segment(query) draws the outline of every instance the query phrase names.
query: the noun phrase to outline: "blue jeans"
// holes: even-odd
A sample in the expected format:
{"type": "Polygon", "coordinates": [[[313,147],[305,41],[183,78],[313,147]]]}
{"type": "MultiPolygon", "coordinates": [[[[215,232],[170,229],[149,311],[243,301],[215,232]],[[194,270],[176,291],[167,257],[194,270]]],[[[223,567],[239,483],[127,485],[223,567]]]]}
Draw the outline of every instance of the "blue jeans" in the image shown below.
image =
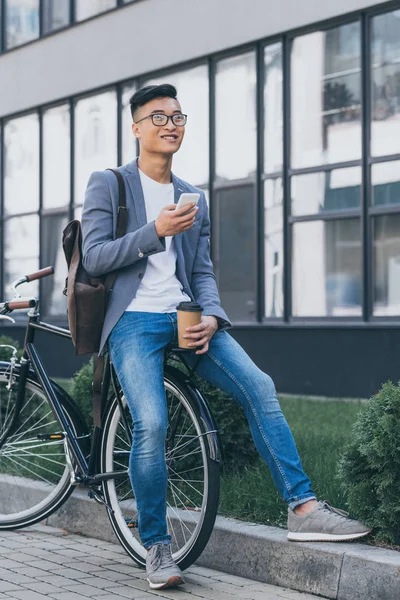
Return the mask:
{"type": "MultiPolygon", "coordinates": [[[[177,330],[176,313],[125,312],[114,328],[109,339],[110,356],[132,415],[134,428],[129,467],[130,477],[137,504],[139,533],[143,545],[147,548],[156,543],[169,543],[171,538],[167,531],[166,508],[167,473],[165,459],[165,441],[167,429],[167,415],[166,398],[163,383],[163,362],[164,348],[172,342],[177,344],[177,330]]],[[[230,395],[244,410],[256,448],[268,466],[281,497],[292,508],[316,497],[311,487],[311,482],[303,470],[292,434],[281,410],[272,379],[258,368],[238,343],[225,331],[217,331],[211,340],[208,352],[202,356],[196,371],[198,375],[230,395]]],[[[193,352],[194,361],[198,358],[193,352]]]]}

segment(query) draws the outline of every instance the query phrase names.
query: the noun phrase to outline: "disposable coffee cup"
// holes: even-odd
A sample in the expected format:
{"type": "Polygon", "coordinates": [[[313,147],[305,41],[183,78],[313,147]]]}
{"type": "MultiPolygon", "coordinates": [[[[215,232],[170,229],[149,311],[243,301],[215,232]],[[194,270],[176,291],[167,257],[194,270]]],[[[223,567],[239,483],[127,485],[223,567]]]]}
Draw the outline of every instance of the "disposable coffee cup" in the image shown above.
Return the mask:
{"type": "Polygon", "coordinates": [[[197,349],[188,345],[191,341],[193,344],[193,339],[189,338],[185,339],[182,337],[187,333],[186,328],[200,324],[203,310],[200,304],[193,302],[180,302],[176,308],[177,312],[178,334],[178,344],[179,348],[190,349],[197,349]]]}

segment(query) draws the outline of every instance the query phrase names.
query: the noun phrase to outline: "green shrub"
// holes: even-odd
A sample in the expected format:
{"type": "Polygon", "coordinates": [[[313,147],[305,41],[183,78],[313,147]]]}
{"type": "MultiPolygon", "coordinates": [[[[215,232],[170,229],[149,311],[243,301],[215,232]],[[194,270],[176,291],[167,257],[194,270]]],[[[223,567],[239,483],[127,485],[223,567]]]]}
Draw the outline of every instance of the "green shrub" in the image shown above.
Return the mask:
{"type": "Polygon", "coordinates": [[[339,464],[338,477],[347,498],[348,506],[352,514],[369,526],[374,528],[373,535],[377,540],[398,544],[400,543],[400,385],[389,382],[384,384],[378,394],[371,398],[360,412],[353,428],[352,442],[346,447],[339,464]]]}
{"type": "Polygon", "coordinates": [[[11,348],[7,348],[1,347],[1,345],[6,345],[15,347],[18,351],[17,355],[19,360],[24,352],[20,347],[19,343],[15,340],[8,336],[0,335],[0,359],[2,361],[9,361],[11,357],[13,352],[11,348]]]}
{"type": "Polygon", "coordinates": [[[93,359],[91,358],[89,362],[83,366],[81,368],[74,376],[72,380],[72,384],[70,394],[80,408],[89,427],[93,424],[92,391],[93,367],[93,359]]]}
{"type": "MultiPolygon", "coordinates": [[[[242,409],[228,396],[207,382],[197,378],[197,383],[209,404],[220,433],[223,452],[223,466],[231,471],[240,471],[246,466],[252,465],[257,459],[258,454],[256,450],[242,409]]],[[[92,358],[89,363],[83,366],[74,376],[71,389],[71,394],[81,409],[89,426],[92,422],[92,385],[93,365],[92,358]]],[[[181,364],[170,361],[173,366],[185,370],[181,364]]]]}

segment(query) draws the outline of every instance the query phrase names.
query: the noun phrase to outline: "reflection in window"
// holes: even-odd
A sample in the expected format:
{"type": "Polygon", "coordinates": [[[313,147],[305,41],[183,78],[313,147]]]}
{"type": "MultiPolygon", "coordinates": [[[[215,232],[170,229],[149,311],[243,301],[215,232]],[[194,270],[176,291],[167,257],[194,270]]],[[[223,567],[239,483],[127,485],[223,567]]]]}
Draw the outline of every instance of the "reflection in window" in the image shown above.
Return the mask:
{"type": "Polygon", "coordinates": [[[243,179],[255,174],[256,170],[256,66],[254,52],[218,61],[216,71],[216,173],[217,179],[224,180],[243,179]]]}
{"type": "Polygon", "coordinates": [[[283,316],[283,205],[283,195],[282,178],[266,180],[264,184],[264,262],[265,284],[265,316],[274,318],[283,316]]]}
{"type": "MultiPolygon", "coordinates": [[[[31,216],[15,217],[4,221],[4,242],[5,240],[4,253],[5,289],[15,280],[28,273],[31,273],[38,270],[39,266],[39,218],[36,214],[31,216]]],[[[27,295],[37,295],[38,291],[38,283],[35,281],[28,284],[23,284],[19,289],[22,296],[27,295]]]]}
{"type": "Polygon", "coordinates": [[[122,98],[121,107],[122,113],[121,117],[122,129],[122,162],[125,164],[131,161],[136,157],[137,153],[136,139],[132,131],[132,119],[129,100],[136,90],[134,84],[125,85],[122,91],[122,98]]]}
{"type": "Polygon", "coordinates": [[[76,105],[75,114],[75,202],[78,204],[83,202],[86,187],[90,176],[92,172],[115,167],[117,162],[117,100],[115,90],[79,100],[76,105]]]}
{"type": "Polygon", "coordinates": [[[74,219],[81,220],[82,213],[83,207],[81,204],[80,206],[78,206],[74,207],[74,219]]]}
{"type": "Polygon", "coordinates": [[[101,13],[107,10],[114,8],[116,5],[116,0],[76,0],[76,20],[79,21],[101,13]]]}
{"type": "Polygon", "coordinates": [[[6,47],[11,48],[38,38],[39,34],[39,0],[6,0],[6,47]]]}
{"type": "Polygon", "coordinates": [[[266,47],[264,52],[265,70],[264,97],[264,108],[265,112],[264,117],[264,172],[269,173],[281,171],[283,163],[283,85],[282,62],[282,43],[276,43],[266,47]]]}
{"type": "Polygon", "coordinates": [[[293,224],[292,263],[293,278],[292,282],[293,316],[304,317],[325,317],[360,316],[362,299],[361,268],[361,228],[359,219],[344,219],[340,220],[301,222],[293,224]]]}
{"type": "Polygon", "coordinates": [[[374,218],[374,314],[377,316],[394,315],[400,315],[400,214],[394,215],[387,215],[374,218]]]}
{"type": "Polygon", "coordinates": [[[43,266],[54,266],[54,275],[43,279],[42,284],[42,293],[41,308],[44,315],[66,315],[66,297],[62,294],[67,274],[67,270],[66,263],[61,243],[62,235],[63,230],[67,224],[68,220],[66,214],[59,214],[57,215],[47,215],[42,218],[42,251],[41,262],[43,266]]]}
{"type": "Polygon", "coordinates": [[[377,16],[372,19],[372,42],[371,55],[372,77],[372,116],[371,151],[373,156],[388,155],[400,152],[400,9],[392,12],[377,16]]]}
{"type": "Polygon", "coordinates": [[[47,33],[69,25],[70,21],[70,0],[43,0],[42,5],[42,19],[43,33],[47,33]]]}
{"type": "Polygon", "coordinates": [[[362,172],[360,167],[337,169],[331,171],[314,173],[292,177],[291,193],[292,211],[292,216],[306,215],[310,215],[332,211],[344,211],[360,207],[361,193],[361,182],[362,172]]]}
{"type": "Polygon", "coordinates": [[[361,157],[361,95],[360,24],[356,22],[325,31],[319,31],[295,38],[292,48],[291,71],[292,168],[298,168],[358,159],[361,157]]]}
{"type": "Polygon", "coordinates": [[[35,113],[8,121],[5,125],[4,137],[5,145],[5,168],[4,197],[5,215],[36,211],[39,207],[39,124],[38,115],[35,113]]]}
{"type": "Polygon", "coordinates": [[[70,200],[70,117],[68,105],[63,105],[46,110],[43,115],[43,208],[67,207],[70,200]]]}
{"type": "Polygon", "coordinates": [[[256,233],[256,216],[254,196],[254,186],[247,185],[217,191],[216,204],[218,211],[218,223],[217,274],[222,304],[233,321],[253,321],[257,320],[256,307],[256,254],[257,250],[256,233]]]}
{"type": "Polygon", "coordinates": [[[390,162],[374,164],[371,168],[372,198],[372,204],[376,206],[400,204],[400,161],[390,161],[390,162]]]}
{"type": "Polygon", "coordinates": [[[181,105],[182,112],[188,115],[188,120],[185,129],[185,136],[181,148],[174,157],[173,164],[173,173],[195,185],[203,185],[208,183],[209,171],[209,93],[208,70],[206,64],[191,69],[169,74],[157,79],[147,80],[143,85],[170,83],[177,88],[177,97],[181,105]]]}

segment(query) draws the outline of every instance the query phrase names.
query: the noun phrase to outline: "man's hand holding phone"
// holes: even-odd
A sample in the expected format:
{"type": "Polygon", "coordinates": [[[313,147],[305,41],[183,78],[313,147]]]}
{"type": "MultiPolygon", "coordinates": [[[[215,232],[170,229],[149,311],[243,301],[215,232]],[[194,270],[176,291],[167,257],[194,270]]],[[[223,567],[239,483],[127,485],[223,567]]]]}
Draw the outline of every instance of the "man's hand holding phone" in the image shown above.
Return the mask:
{"type": "Polygon", "coordinates": [[[199,194],[190,194],[190,196],[197,196],[197,200],[193,201],[193,198],[187,198],[188,201],[181,202],[181,199],[184,200],[183,196],[189,196],[189,194],[182,194],[178,204],[173,204],[165,206],[155,221],[155,226],[158,237],[163,237],[172,236],[185,231],[191,228],[194,222],[198,210],[197,203],[199,198],[199,194]]]}

